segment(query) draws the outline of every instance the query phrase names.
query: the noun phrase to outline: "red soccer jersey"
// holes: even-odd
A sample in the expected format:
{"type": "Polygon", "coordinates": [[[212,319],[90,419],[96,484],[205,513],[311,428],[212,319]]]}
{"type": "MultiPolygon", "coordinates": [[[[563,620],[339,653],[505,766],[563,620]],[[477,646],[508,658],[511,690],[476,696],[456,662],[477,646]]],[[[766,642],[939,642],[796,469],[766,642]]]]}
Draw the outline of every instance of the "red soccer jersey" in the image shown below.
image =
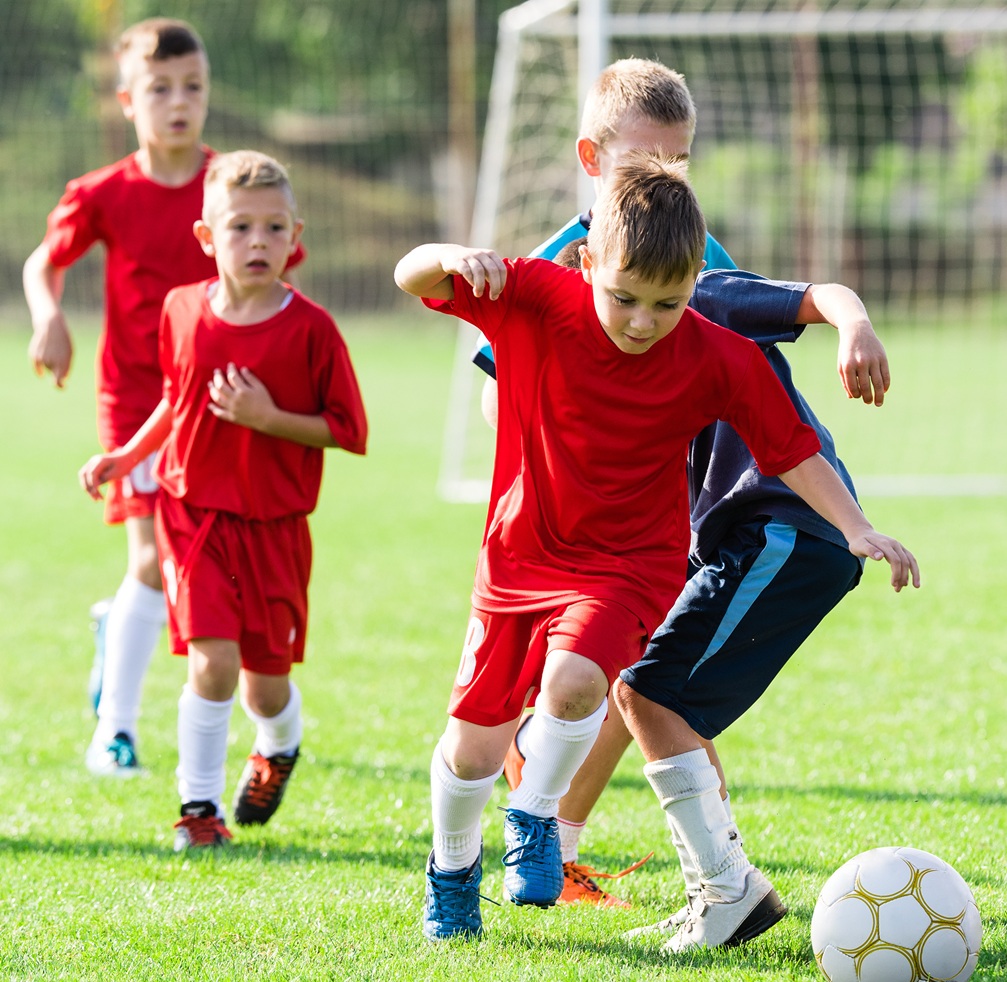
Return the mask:
{"type": "Polygon", "coordinates": [[[344,341],[329,313],[296,291],[286,307],[268,320],[253,325],[235,325],[221,320],[210,310],[207,281],[173,289],[166,299],[160,329],[161,364],[164,374],[164,396],[173,408],[173,427],[158,457],[155,476],[166,493],[201,508],[228,512],[253,521],[310,513],[318,501],[324,450],[273,437],[217,418],[209,410],[208,385],[215,369],[225,369],[229,361],[251,370],[267,388],[278,407],[294,413],[323,414],[338,445],[351,453],[365,453],[367,425],[359,388],[344,341]]]}
{"type": "Polygon", "coordinates": [[[761,470],[770,475],[786,471],[821,449],[813,429],[801,423],[789,398],[756,345],[687,309],[675,330],[644,354],[623,354],[606,335],[595,313],[591,289],[579,272],[542,260],[507,260],[508,281],[499,299],[475,298],[462,277],[454,277],[455,301],[427,305],[475,323],[492,343],[497,365],[499,424],[489,513],[474,586],[474,603],[484,609],[522,611],[562,605],[588,596],[615,600],[632,609],[653,632],[684,585],[690,534],[686,463],[689,441],[713,420],[724,419],[744,436],[761,470]]]}
{"type": "MultiPolygon", "coordinates": [[[[70,266],[98,241],[106,248],[104,328],[97,351],[96,377],[99,440],[108,449],[123,445],[146,419],[162,397],[157,341],[159,319],[164,299],[171,288],[217,275],[214,259],[205,255],[193,233],[193,225],[201,216],[205,168],[213,152],[205,147],[204,168],[188,183],[179,187],[164,186],[144,176],[135,154],[69,182],[61,199],[49,216],[45,241],[51,262],[58,267],[70,266]]],[[[302,256],[298,252],[288,265],[294,265],[302,256]]]]}

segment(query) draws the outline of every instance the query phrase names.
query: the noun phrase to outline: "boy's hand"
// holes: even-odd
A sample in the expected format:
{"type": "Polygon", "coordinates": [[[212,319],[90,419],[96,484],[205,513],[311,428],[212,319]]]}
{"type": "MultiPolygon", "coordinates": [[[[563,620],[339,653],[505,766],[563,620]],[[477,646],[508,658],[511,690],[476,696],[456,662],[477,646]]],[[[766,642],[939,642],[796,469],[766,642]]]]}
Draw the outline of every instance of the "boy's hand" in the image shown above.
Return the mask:
{"type": "Polygon", "coordinates": [[[267,388],[247,367],[239,368],[233,363],[228,363],[226,370],[214,370],[213,382],[207,383],[211,400],[207,408],[218,418],[262,432],[267,432],[270,420],[276,411],[276,406],[267,388]]]}
{"type": "Polygon", "coordinates": [[[47,369],[52,373],[54,382],[57,388],[62,388],[69,373],[73,355],[73,346],[69,330],[62,312],[56,312],[52,317],[40,324],[34,326],[33,334],[29,344],[28,354],[37,375],[41,377],[47,369]]]}
{"type": "Polygon", "coordinates": [[[129,474],[134,464],[120,449],[112,452],[93,455],[78,472],[78,480],[82,487],[93,500],[102,500],[102,495],[100,489],[101,485],[110,481],[122,478],[129,474]]]}
{"type": "Polygon", "coordinates": [[[869,321],[862,320],[848,326],[839,325],[839,347],[837,367],[844,389],[850,399],[861,398],[865,404],[882,405],[891,380],[886,352],[869,321]]]}
{"type": "Polygon", "coordinates": [[[891,567],[891,584],[897,593],[911,581],[915,589],[920,587],[920,576],[918,564],[913,554],[898,541],[872,529],[849,540],[849,549],[854,555],[877,561],[887,560],[891,567]]]}
{"type": "Polygon", "coordinates": [[[488,286],[490,300],[498,299],[506,282],[507,270],[501,258],[493,250],[456,246],[446,246],[439,257],[444,273],[461,275],[472,288],[474,296],[481,297],[488,286]]]}

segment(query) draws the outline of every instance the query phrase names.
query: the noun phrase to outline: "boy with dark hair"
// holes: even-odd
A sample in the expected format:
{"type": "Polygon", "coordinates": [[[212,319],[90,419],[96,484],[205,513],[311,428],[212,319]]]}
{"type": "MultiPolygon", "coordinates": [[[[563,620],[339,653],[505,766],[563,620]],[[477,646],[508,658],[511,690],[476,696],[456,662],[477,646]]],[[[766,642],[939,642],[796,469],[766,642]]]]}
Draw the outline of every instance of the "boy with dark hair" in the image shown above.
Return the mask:
{"type": "Polygon", "coordinates": [[[505,890],[516,905],[551,906],[562,891],[563,875],[555,818],[559,802],[593,744],[606,713],[608,689],[620,669],[638,660],[648,639],[684,586],[690,537],[685,457],[690,439],[715,419],[728,419],[742,433],[764,472],[779,477],[843,531],[852,553],[890,562],[895,589],[919,578],[915,559],[899,542],[875,532],[831,466],[819,455],[820,441],[803,423],[757,346],[688,310],[706,242],[705,223],[681,164],[652,153],[627,153],[598,201],[579,272],[539,260],[501,260],[493,251],[441,244],[421,246],[399,261],[396,282],[434,308],[473,322],[491,341],[499,369],[500,415],[489,515],[477,569],[471,618],[445,731],[432,760],[434,847],[428,863],[424,932],[431,940],[481,933],[478,890],[482,871],[480,818],[528,698],[536,696],[521,781],[511,793],[505,820],[505,890]]]}
{"type": "MultiPolygon", "coordinates": [[[[71,181],[49,218],[44,239],[25,263],[23,279],[33,330],[28,354],[38,374],[50,371],[57,387],[63,387],[72,366],[73,344],[61,303],[66,270],[98,241],[105,247],[105,312],[96,365],[99,440],[107,450],[122,446],[151,413],[162,395],[157,352],[158,321],[164,299],[170,288],[212,276],[216,270],[191,233],[200,216],[205,168],[213,152],[201,142],[208,109],[209,66],[204,44],[195,29],[184,21],[158,17],[136,23],[123,32],[116,47],[119,76],[117,97],[125,117],[134,125],[139,149],[126,158],[71,181]]],[[[127,777],[139,772],[136,744],[143,681],[166,617],[152,518],[156,488],[150,457],[110,486],[105,504],[105,523],[126,526],[127,572],[110,605],[96,605],[96,668],[91,686],[98,722],[85,759],[95,774],[127,777]]]]}

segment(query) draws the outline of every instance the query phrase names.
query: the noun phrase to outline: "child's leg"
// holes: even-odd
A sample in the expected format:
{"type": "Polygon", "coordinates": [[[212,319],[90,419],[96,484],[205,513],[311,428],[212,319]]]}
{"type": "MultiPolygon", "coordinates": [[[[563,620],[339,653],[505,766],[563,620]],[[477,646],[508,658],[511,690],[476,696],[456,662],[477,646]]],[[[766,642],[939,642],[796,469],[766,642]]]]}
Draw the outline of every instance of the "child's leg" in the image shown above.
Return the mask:
{"type": "Polygon", "coordinates": [[[509,795],[509,806],[542,818],[556,817],[560,800],[569,790],[571,781],[591,751],[607,713],[607,679],[604,672],[594,662],[571,651],[555,650],[548,655],[534,715],[526,726],[523,741],[525,756],[520,785],[509,795]]]}
{"type": "Polygon", "coordinates": [[[434,751],[431,767],[431,787],[434,846],[427,863],[422,933],[430,940],[439,941],[459,937],[478,937],[482,932],[479,892],[482,874],[482,848],[480,818],[502,769],[502,761],[518,721],[486,728],[451,716],[446,730],[434,751]]]}
{"type": "Polygon", "coordinates": [[[678,714],[640,695],[620,680],[614,685],[616,701],[647,762],[644,772],[657,796],[673,834],[698,874],[700,891],[687,910],[653,927],[658,930],[677,930],[664,949],[677,954],[698,946],[733,945],[752,938],[780,920],[787,911],[769,881],[747,860],[739,832],[721,796],[721,778],[700,738],[678,714]]]}
{"type": "Polygon", "coordinates": [[[270,675],[244,670],[240,674],[241,705],[247,716],[256,725],[256,736],[254,752],[268,758],[278,755],[293,755],[300,745],[303,732],[301,709],[301,693],[288,675],[270,675]]]}
{"type": "Polygon", "coordinates": [[[166,620],[166,605],[161,586],[152,518],[128,518],[125,523],[128,543],[128,571],[112,602],[105,628],[105,649],[100,702],[97,709],[99,719],[94,738],[94,743],[107,744],[119,733],[124,733],[135,742],[144,678],[166,620]]]}
{"type": "Polygon", "coordinates": [[[287,675],[270,675],[243,669],[240,676],[242,706],[247,716],[256,726],[255,741],[235,791],[233,810],[235,820],[239,825],[266,824],[279,807],[298,757],[303,730],[300,691],[287,675]]]}
{"type": "Polygon", "coordinates": [[[219,814],[224,791],[228,729],[240,664],[240,651],[237,643],[232,640],[201,638],[189,642],[188,682],[179,701],[178,737],[179,741],[178,788],[183,805],[195,801],[209,801],[215,804],[219,814]]]}
{"type": "Polygon", "coordinates": [[[496,727],[485,727],[450,717],[445,733],[435,749],[431,764],[431,790],[434,839],[433,861],[437,869],[447,872],[467,869],[478,859],[481,847],[481,815],[491,796],[495,782],[502,772],[502,760],[517,721],[496,727]]]}

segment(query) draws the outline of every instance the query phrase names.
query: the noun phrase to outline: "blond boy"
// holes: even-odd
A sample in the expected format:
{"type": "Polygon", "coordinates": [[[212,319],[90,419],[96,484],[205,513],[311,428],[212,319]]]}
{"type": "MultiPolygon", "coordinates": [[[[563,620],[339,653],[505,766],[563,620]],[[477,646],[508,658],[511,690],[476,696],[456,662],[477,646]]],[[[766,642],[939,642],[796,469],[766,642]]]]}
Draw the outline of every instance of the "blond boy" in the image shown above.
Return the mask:
{"type": "Polygon", "coordinates": [[[182,816],[176,824],[175,851],[218,846],[230,838],[222,805],[229,719],[239,683],[243,708],[256,727],[256,742],[235,794],[234,815],[239,824],[264,824],[278,808],[298,755],[302,730],[300,693],[289,677],[292,664],[304,659],[311,546],[307,517],[317,504],[324,448],[337,447],[363,454],[368,425],[347,349],[331,316],[281,279],[303,229],[285,170],[269,157],[246,150],[217,156],[207,170],[202,217],[193,230],[204,252],[215,260],[218,277],[170,291],[162,312],[159,347],[165,394],[149,418],[121,449],[93,457],[80,471],[81,485],[97,499],[101,483],[118,479],[160,446],[154,474],[159,486],[156,530],[168,601],[170,642],[173,653],[188,655],[188,682],[179,701],[179,788],[182,816]]]}

